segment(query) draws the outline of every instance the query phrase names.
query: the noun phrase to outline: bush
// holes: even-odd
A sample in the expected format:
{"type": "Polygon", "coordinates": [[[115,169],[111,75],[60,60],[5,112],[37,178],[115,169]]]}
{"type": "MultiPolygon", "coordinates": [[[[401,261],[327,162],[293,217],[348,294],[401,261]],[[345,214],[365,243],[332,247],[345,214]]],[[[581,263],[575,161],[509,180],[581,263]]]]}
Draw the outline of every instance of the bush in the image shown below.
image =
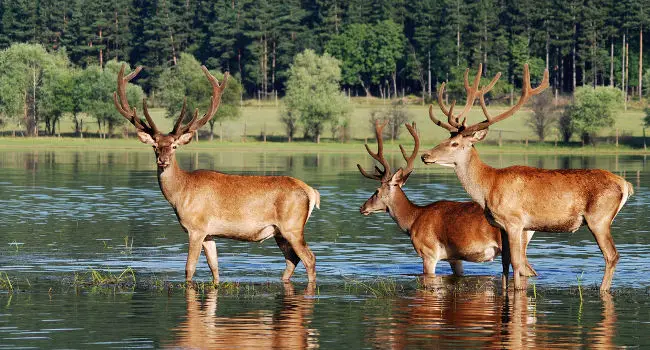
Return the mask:
{"type": "Polygon", "coordinates": [[[383,131],[383,137],[393,140],[398,139],[401,131],[402,130],[401,125],[407,122],[411,117],[404,104],[400,102],[397,102],[392,104],[390,108],[383,110],[372,110],[369,118],[370,126],[370,130],[374,135],[375,129],[375,124],[377,120],[383,121],[388,120],[388,125],[383,131]]]}
{"type": "Polygon", "coordinates": [[[622,105],[623,99],[623,95],[621,90],[610,87],[578,87],[574,94],[574,101],[568,108],[573,128],[576,132],[579,132],[584,143],[589,144],[593,144],[595,134],[604,127],[609,127],[613,126],[615,121],[614,116],[615,110],[622,105]]]}

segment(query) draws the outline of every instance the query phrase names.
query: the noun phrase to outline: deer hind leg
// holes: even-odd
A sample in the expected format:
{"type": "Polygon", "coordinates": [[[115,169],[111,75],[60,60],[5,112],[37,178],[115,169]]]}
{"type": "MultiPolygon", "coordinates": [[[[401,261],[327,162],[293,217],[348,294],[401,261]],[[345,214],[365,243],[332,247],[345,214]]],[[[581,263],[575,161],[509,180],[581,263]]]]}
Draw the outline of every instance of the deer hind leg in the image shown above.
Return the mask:
{"type": "Polygon", "coordinates": [[[187,258],[186,262],[185,273],[185,277],[186,281],[190,282],[195,272],[196,267],[201,250],[202,246],[205,236],[190,232],[189,235],[189,245],[187,258]]]}
{"type": "Polygon", "coordinates": [[[281,231],[282,236],[288,241],[291,247],[295,253],[303,263],[306,269],[308,276],[308,282],[315,282],[316,278],[315,264],[316,260],[314,254],[308,246],[304,239],[303,230],[302,228],[298,230],[281,231]]]}
{"type": "Polygon", "coordinates": [[[535,231],[524,231],[525,235],[526,233],[526,238],[525,243],[522,239],[524,253],[525,265],[526,266],[523,277],[524,276],[529,277],[534,276],[538,276],[537,272],[535,270],[530,264],[527,257],[527,247],[529,243],[532,238],[535,231]]]}
{"type": "Polygon", "coordinates": [[[212,273],[213,279],[213,283],[216,285],[219,281],[218,262],[216,244],[211,236],[207,236],[202,243],[203,248],[206,259],[212,273]]]}
{"type": "Polygon", "coordinates": [[[282,279],[284,281],[289,281],[297,265],[300,261],[300,258],[293,249],[288,241],[283,237],[279,235],[275,235],[275,239],[278,246],[283,253],[285,257],[286,264],[286,268],[283,274],[282,279]]]}
{"type": "Polygon", "coordinates": [[[455,276],[463,276],[464,272],[463,265],[461,260],[449,260],[448,262],[450,265],[452,271],[455,276]]]}
{"type": "Polygon", "coordinates": [[[586,217],[585,219],[589,228],[596,240],[605,260],[606,265],[604,274],[600,289],[601,292],[606,292],[610,290],[611,285],[616,266],[619,259],[619,253],[618,253],[611,235],[611,226],[610,228],[611,219],[607,218],[592,218],[586,217]]]}

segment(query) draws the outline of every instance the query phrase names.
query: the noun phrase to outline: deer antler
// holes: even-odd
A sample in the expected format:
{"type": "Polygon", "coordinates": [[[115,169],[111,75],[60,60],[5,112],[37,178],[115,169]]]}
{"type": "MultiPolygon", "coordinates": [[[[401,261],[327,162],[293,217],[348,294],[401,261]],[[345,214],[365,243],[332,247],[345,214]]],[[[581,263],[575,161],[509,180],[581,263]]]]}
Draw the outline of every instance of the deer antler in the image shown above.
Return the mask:
{"type": "Polygon", "coordinates": [[[160,133],[148,112],[146,104],[146,100],[143,99],[143,109],[147,123],[144,123],[137,115],[136,108],[129,106],[126,94],[126,87],[127,83],[137,76],[142,69],[140,65],[136,69],[125,77],[124,78],[125,64],[123,64],[118,74],[117,83],[117,92],[114,93],[113,98],[117,110],[139,130],[147,133],[152,136],[156,134],[160,133]]]}
{"type": "Polygon", "coordinates": [[[403,168],[403,173],[406,174],[410,173],[414,167],[414,161],[417,157],[419,150],[420,142],[416,127],[416,123],[414,121],[410,126],[407,122],[405,125],[411,135],[414,139],[415,143],[413,151],[411,155],[408,157],[404,148],[401,144],[399,146],[401,151],[404,158],[407,162],[406,168],[403,168]]]}
{"type": "Polygon", "coordinates": [[[379,167],[375,166],[375,173],[371,175],[366,172],[359,163],[357,166],[362,175],[368,178],[376,180],[385,181],[389,179],[391,175],[390,167],[384,156],[383,151],[383,139],[382,132],[384,127],[389,123],[387,119],[381,126],[379,120],[376,120],[375,125],[376,136],[378,147],[377,153],[372,152],[367,144],[365,144],[366,149],[372,158],[376,160],[383,166],[384,170],[379,169],[379,167]]]}
{"type": "Polygon", "coordinates": [[[210,107],[201,119],[197,120],[198,114],[198,109],[196,109],[193,118],[189,123],[182,127],[181,126],[186,106],[184,101],[183,109],[172,131],[172,134],[179,136],[185,133],[196,131],[208,122],[214,115],[218,109],[224,89],[225,89],[229,76],[228,72],[224,73],[223,81],[220,85],[218,81],[204,65],[201,68],[212,86],[212,94],[210,107]]]}
{"type": "Polygon", "coordinates": [[[522,93],[520,98],[516,105],[505,112],[493,117],[488,113],[484,98],[485,94],[492,89],[500,77],[502,73],[497,73],[490,83],[479,90],[480,79],[482,71],[482,64],[479,64],[479,69],[472,85],[469,85],[468,76],[469,69],[466,70],[464,79],[467,96],[466,105],[459,115],[453,115],[454,100],[448,110],[443,101],[442,96],[444,91],[445,83],[442,84],[438,92],[438,103],[441,110],[448,118],[448,123],[444,123],[433,116],[433,106],[430,106],[429,112],[431,120],[437,125],[446,129],[453,134],[460,133],[464,135],[470,135],[479,130],[486,129],[491,125],[507,118],[511,116],[523,106],[527,101],[531,97],[540,93],[549,86],[549,76],[548,69],[545,70],[541,84],[535,89],[531,88],[528,64],[524,64],[522,93]],[[478,97],[486,120],[469,126],[466,123],[466,116],[473,106],[474,102],[478,97]]]}

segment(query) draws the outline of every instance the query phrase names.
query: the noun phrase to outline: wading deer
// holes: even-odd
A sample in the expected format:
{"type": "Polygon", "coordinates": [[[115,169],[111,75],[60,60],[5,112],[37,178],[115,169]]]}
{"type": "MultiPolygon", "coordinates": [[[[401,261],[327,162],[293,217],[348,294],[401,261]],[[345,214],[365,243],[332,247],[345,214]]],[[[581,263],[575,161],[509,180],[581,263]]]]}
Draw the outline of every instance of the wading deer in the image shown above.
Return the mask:
{"type": "Polygon", "coordinates": [[[600,291],[609,291],[619,255],[614,245],[610,230],[611,223],[633,192],[633,186],[621,177],[604,170],[592,169],[551,170],[522,166],[516,166],[500,169],[493,168],[481,161],[474,145],[486,137],[489,126],[513,115],[532,96],[538,94],[548,86],[548,70],[545,71],[541,85],[535,89],[531,88],[528,66],[524,66],[522,93],[516,105],[495,117],[488,113],[484,97],[500,77],[499,72],[487,86],[479,89],[482,68],[481,64],[471,87],[468,81],[468,69],[464,78],[467,101],[463,110],[456,116],[453,111],[455,100],[448,109],[442,99],[444,82],[438,92],[438,103],[442,112],[449,118],[446,123],[435,118],[432,105],[429,109],[430,117],[435,124],[449,130],[452,136],[421,156],[425,164],[438,164],[454,168],[457,175],[464,188],[474,201],[480,204],[489,220],[507,232],[514,275],[515,289],[526,289],[519,273],[525,268],[525,253],[522,249],[523,231],[531,230],[549,232],[574,232],[581,226],[586,224],[595,238],[604,256],[606,267],[600,291]],[[477,97],[487,120],[471,125],[466,125],[466,118],[477,97]]]}
{"type": "Polygon", "coordinates": [[[141,66],[124,78],[124,65],[118,74],[117,91],[114,95],[114,103],[119,112],[135,126],[140,141],[153,147],[157,160],[159,185],[164,196],[172,206],[181,225],[189,236],[189,247],[185,271],[186,280],[191,282],[202,247],[206,256],[215,284],[219,278],[216,246],[213,237],[221,237],[244,241],[259,242],[274,237],[286,260],[286,268],[282,277],[285,281],[290,279],[298,262],[302,260],[307,272],[309,281],[316,281],[315,258],[304,239],[304,227],[314,207],[319,207],[320,199],[319,192],[297,179],[285,176],[247,176],[233,175],[207,170],[185,171],[180,168],[175,158],[176,147],[189,143],[198,129],[211,119],[217,111],[228,77],[227,72],[221,84],[209,72],[204,65],[202,69],[212,86],[211,104],[207,112],[199,120],[197,108],[190,122],[182,126],[186,107],[185,102],[172,131],[168,134],[161,133],[148,113],[146,100],[143,100],[143,111],[146,122],[137,117],[136,109],[129,106],[126,96],[126,84],[140,72],[141,66]]]}
{"type": "MultiPolygon", "coordinates": [[[[366,148],[371,157],[380,163],[384,169],[375,168],[375,174],[369,174],[357,163],[358,168],[363,176],[381,182],[380,186],[375,192],[360,208],[360,212],[365,215],[380,212],[388,212],[401,229],[408,234],[417,253],[423,260],[424,275],[435,275],[435,269],[438,261],[443,260],[448,261],[455,275],[463,275],[462,260],[474,262],[491,261],[502,252],[502,231],[488,222],[481,207],[475,202],[438,201],[425,206],[418,206],[408,199],[402,188],[413,170],[415,160],[418,155],[420,142],[415,123],[405,125],[416,143],[410,157],[400,144],[400,149],[407,164],[405,168],[400,168],[393,174],[387,161],[384,156],[382,131],[387,122],[382,125],[377,120],[375,127],[378,149],[377,153],[372,152],[366,143],[366,148]]],[[[504,274],[508,274],[510,262],[506,253],[502,257],[504,274]]],[[[534,269],[526,262],[527,269],[524,273],[528,275],[536,275],[534,269]]],[[[526,243],[532,238],[533,232],[529,232],[526,243]]]]}

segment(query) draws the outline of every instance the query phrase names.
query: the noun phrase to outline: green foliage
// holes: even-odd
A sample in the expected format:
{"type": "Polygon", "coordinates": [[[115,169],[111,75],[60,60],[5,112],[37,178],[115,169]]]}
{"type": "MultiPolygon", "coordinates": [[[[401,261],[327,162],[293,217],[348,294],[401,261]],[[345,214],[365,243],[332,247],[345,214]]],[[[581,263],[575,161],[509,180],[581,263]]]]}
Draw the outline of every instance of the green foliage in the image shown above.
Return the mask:
{"type": "Polygon", "coordinates": [[[644,122],[643,126],[646,127],[650,127],[650,107],[645,107],[647,108],[644,108],[645,115],[643,121],[644,122]]]}
{"type": "Polygon", "coordinates": [[[400,26],[391,20],[385,20],[374,25],[366,24],[352,24],[341,34],[335,37],[328,43],[326,51],[342,61],[343,83],[349,85],[361,84],[369,96],[371,84],[380,84],[397,71],[397,64],[403,55],[405,38],[402,33],[400,26]]]}
{"type": "Polygon", "coordinates": [[[579,87],[574,94],[574,102],[569,108],[572,124],[576,131],[581,132],[584,143],[593,143],[593,138],[598,130],[604,127],[609,127],[613,126],[616,109],[621,107],[623,99],[621,90],[609,87],[599,87],[595,88],[587,87],[579,87]]]}
{"type": "MultiPolygon", "coordinates": [[[[201,111],[205,111],[209,108],[212,91],[211,85],[201,69],[201,64],[190,54],[182,53],[177,65],[164,70],[157,81],[157,97],[161,105],[167,109],[167,118],[177,118],[183,104],[183,100],[187,98],[187,112],[185,117],[187,122],[192,116],[192,112],[197,108],[201,111]]],[[[228,119],[234,119],[240,117],[240,101],[242,90],[241,85],[237,79],[231,76],[223,93],[218,111],[210,121],[211,133],[216,122],[228,119]]],[[[210,72],[221,82],[223,78],[223,73],[212,71],[210,72]]]]}
{"type": "MultiPolygon", "coordinates": [[[[36,44],[15,44],[0,52],[0,115],[14,122],[24,125],[29,135],[38,135],[38,126],[42,116],[40,108],[40,101],[43,96],[44,92],[44,83],[56,76],[62,71],[68,69],[68,61],[64,51],[57,54],[48,53],[43,46],[36,44]]],[[[49,82],[45,86],[51,90],[57,87],[49,82]]]]}
{"type": "Polygon", "coordinates": [[[289,77],[287,81],[287,92],[284,101],[287,111],[299,116],[298,118],[303,128],[306,137],[310,137],[319,143],[323,128],[326,123],[341,125],[345,123],[345,117],[349,111],[348,99],[341,93],[339,83],[341,79],[341,70],[339,66],[339,61],[327,54],[320,56],[311,50],[306,50],[296,56],[290,70],[289,77]]]}

